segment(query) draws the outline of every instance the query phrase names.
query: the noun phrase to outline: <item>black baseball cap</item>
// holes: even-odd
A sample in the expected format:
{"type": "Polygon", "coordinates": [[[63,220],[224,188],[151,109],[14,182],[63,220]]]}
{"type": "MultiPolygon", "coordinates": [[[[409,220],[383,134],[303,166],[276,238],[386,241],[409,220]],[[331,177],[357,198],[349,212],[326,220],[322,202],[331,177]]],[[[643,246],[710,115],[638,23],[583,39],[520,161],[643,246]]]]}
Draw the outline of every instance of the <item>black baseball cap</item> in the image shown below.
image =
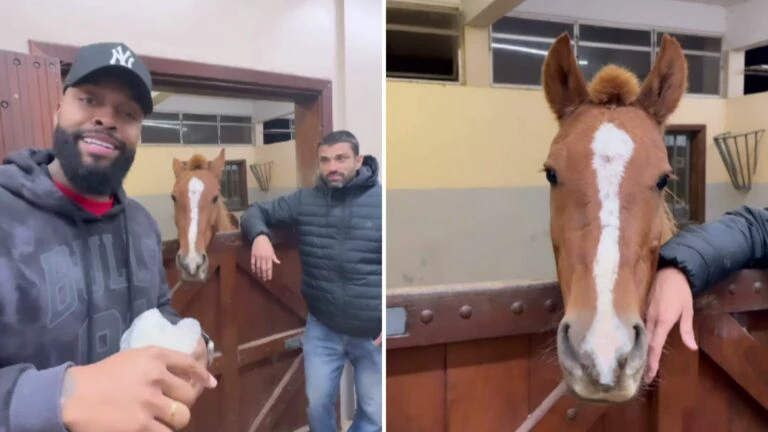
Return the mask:
{"type": "Polygon", "coordinates": [[[152,86],[151,76],[148,69],[139,57],[134,54],[132,50],[122,43],[105,42],[83,46],[79,49],[69,72],[63,83],[65,92],[68,87],[77,85],[98,72],[107,74],[121,80],[131,90],[135,100],[142,109],[145,115],[151,114],[153,110],[153,104],[151,92],[152,86]]]}

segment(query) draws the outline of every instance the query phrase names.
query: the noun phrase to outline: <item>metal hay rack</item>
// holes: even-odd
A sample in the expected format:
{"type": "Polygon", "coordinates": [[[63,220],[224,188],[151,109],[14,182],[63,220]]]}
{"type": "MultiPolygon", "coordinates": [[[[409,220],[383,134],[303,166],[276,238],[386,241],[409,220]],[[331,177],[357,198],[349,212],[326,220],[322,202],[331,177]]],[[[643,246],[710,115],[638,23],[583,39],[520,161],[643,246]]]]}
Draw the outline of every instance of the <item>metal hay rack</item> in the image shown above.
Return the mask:
{"type": "Polygon", "coordinates": [[[764,129],[758,129],[750,132],[734,135],[729,132],[723,133],[714,137],[716,147],[729,175],[732,184],[735,189],[739,191],[749,191],[752,186],[752,181],[757,168],[758,145],[765,131],[764,129]]]}
{"type": "Polygon", "coordinates": [[[265,163],[259,164],[250,164],[249,167],[257,182],[261,191],[266,192],[269,190],[272,172],[273,160],[265,163]]]}

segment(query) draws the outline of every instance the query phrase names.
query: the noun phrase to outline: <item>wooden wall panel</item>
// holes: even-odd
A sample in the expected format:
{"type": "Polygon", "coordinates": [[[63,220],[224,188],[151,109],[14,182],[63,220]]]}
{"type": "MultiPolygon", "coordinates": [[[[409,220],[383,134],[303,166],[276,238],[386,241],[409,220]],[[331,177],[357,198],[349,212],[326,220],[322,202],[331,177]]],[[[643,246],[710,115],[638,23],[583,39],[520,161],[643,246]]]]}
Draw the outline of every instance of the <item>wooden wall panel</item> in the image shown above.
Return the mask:
{"type": "Polygon", "coordinates": [[[5,51],[0,51],[0,159],[10,153],[22,148],[50,148],[52,144],[54,113],[62,95],[62,84],[60,64],[56,58],[5,51]]]}
{"type": "Polygon", "coordinates": [[[449,344],[447,350],[446,371],[447,369],[448,431],[455,432],[474,430],[512,430],[528,416],[529,341],[527,336],[478,340],[449,344]]]}
{"type": "Polygon", "coordinates": [[[387,432],[443,432],[447,430],[446,415],[446,346],[441,344],[427,347],[413,348],[387,352],[387,377],[386,382],[387,432]]]}

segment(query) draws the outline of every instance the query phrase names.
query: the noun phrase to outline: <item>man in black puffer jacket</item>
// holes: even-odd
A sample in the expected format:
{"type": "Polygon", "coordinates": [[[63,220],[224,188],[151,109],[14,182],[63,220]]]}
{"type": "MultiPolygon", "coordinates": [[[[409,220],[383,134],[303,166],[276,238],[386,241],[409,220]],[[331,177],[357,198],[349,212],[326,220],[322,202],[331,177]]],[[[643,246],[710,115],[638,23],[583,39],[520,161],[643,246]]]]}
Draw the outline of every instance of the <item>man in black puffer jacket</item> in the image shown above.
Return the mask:
{"type": "Polygon", "coordinates": [[[645,379],[649,383],[656,375],[663,346],[670,330],[678,321],[682,340],[692,351],[697,349],[693,328],[693,296],[709,289],[735,272],[748,268],[768,268],[768,210],[744,206],[712,222],[690,226],[682,230],[662,247],[656,279],[652,288],[647,316],[647,330],[649,337],[648,367],[645,379]]]}
{"type": "Polygon", "coordinates": [[[349,131],[335,131],[326,136],[318,146],[320,175],[314,187],[301,189],[275,200],[252,204],[241,218],[241,228],[246,241],[252,245],[251,258],[252,271],[265,280],[271,279],[273,262],[279,264],[270,240],[269,226],[297,226],[299,235],[299,248],[302,270],[302,290],[309,312],[304,339],[306,389],[309,403],[308,412],[310,429],[314,432],[336,432],[335,402],[339,392],[340,376],[347,359],[355,369],[358,409],[351,430],[362,432],[381,431],[381,349],[382,253],[381,186],[378,180],[378,163],[374,157],[360,155],[357,138],[349,131]]]}

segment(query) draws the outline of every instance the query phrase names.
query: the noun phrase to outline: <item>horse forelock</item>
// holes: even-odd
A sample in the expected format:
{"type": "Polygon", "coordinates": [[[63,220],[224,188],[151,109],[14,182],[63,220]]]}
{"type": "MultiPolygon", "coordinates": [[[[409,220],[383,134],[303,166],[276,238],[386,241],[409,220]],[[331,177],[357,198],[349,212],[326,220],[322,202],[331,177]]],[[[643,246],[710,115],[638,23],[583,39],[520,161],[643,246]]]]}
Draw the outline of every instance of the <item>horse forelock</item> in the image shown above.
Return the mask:
{"type": "Polygon", "coordinates": [[[189,170],[207,169],[209,165],[209,160],[205,156],[198,154],[192,156],[188,162],[187,166],[189,170]]]}
{"type": "Polygon", "coordinates": [[[640,92],[640,85],[637,76],[627,69],[617,65],[610,64],[602,68],[595,76],[589,84],[588,95],[588,102],[599,105],[605,105],[628,106],[635,102],[640,92]]]}

